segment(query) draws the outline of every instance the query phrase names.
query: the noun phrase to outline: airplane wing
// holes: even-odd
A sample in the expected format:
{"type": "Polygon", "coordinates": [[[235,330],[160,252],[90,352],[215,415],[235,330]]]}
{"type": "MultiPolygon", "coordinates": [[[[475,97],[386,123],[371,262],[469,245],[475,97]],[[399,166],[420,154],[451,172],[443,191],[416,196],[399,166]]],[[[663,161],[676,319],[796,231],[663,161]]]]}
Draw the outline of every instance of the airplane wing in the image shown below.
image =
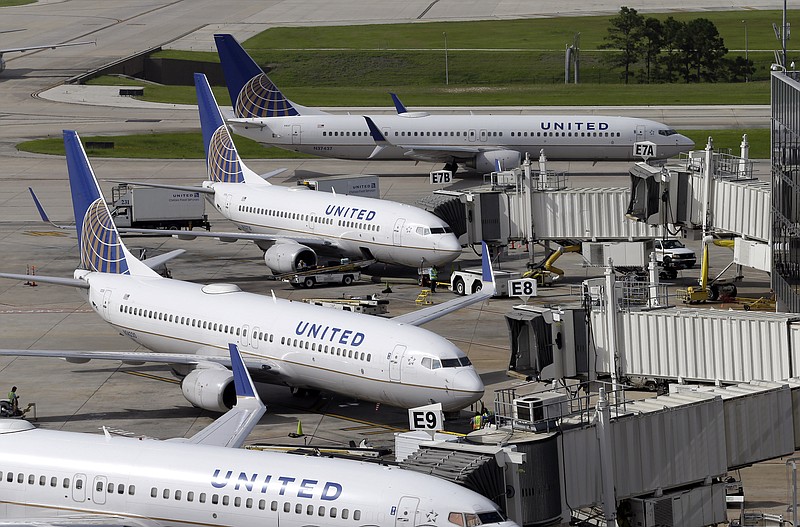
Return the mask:
{"type": "Polygon", "coordinates": [[[169,236],[182,240],[193,240],[198,237],[215,238],[224,242],[234,242],[240,240],[254,241],[283,242],[295,242],[312,247],[337,248],[339,243],[334,239],[310,238],[283,235],[261,234],[257,233],[202,231],[197,230],[185,231],[183,230],[179,231],[159,229],[131,228],[124,227],[116,229],[121,233],[126,234],[134,233],[154,235],[169,236]]]}
{"type": "Polygon", "coordinates": [[[406,150],[404,155],[411,158],[422,161],[437,162],[448,162],[455,158],[470,158],[479,153],[489,151],[501,149],[500,147],[493,147],[489,148],[485,147],[459,146],[454,145],[445,147],[430,145],[398,144],[390,142],[384,135],[370,117],[364,116],[366,122],[371,135],[376,144],[376,148],[369,157],[373,158],[381,151],[389,146],[399,147],[406,150]]]}
{"type": "Polygon", "coordinates": [[[28,46],[13,48],[0,49],[0,54],[16,52],[21,52],[37,50],[42,49],[55,49],[60,47],[79,46],[77,45],[95,44],[96,46],[96,41],[79,41],[79,42],[51,44],[28,46]]]}
{"type": "Polygon", "coordinates": [[[237,401],[233,408],[217,419],[210,425],[188,439],[189,443],[237,448],[241,446],[246,438],[267,410],[256,391],[253,382],[243,362],[237,346],[229,343],[230,358],[237,397],[237,401]]]}
{"type": "Polygon", "coordinates": [[[482,242],[483,255],[482,256],[482,289],[479,291],[470,295],[453,299],[445,302],[392,318],[393,321],[411,325],[418,326],[445,315],[456,310],[461,309],[469,305],[483,301],[494,295],[495,291],[495,284],[493,270],[489,258],[489,252],[486,243],[482,242]]]}
{"type": "Polygon", "coordinates": [[[161,527],[161,523],[141,517],[134,518],[103,514],[84,514],[82,515],[76,515],[52,517],[23,518],[7,519],[0,520],[0,527],[161,527]]]}

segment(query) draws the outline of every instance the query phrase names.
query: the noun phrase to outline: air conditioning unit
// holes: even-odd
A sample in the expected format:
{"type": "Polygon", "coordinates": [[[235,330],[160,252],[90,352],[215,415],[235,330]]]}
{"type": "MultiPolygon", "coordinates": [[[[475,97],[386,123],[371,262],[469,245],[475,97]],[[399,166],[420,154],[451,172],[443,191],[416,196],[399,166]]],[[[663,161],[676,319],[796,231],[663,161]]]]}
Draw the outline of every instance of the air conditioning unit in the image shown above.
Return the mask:
{"type": "Polygon", "coordinates": [[[513,418],[521,424],[529,423],[533,425],[536,423],[552,423],[553,421],[569,414],[569,399],[566,394],[546,392],[514,399],[513,404],[513,418]]]}

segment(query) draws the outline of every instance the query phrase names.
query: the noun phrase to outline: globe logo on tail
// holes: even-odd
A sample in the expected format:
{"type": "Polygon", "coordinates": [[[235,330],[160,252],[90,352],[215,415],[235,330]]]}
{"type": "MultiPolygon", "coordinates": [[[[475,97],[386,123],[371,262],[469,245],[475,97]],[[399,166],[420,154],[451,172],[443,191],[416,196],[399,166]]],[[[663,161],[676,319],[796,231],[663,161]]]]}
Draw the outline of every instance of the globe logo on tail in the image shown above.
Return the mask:
{"type": "Polygon", "coordinates": [[[230,136],[225,126],[221,126],[214,132],[209,143],[208,154],[208,172],[209,180],[216,182],[229,183],[242,183],[244,179],[237,152],[230,136]]]}
{"type": "Polygon", "coordinates": [[[239,118],[249,118],[294,116],[299,114],[296,110],[266,75],[262,73],[249,80],[242,88],[236,102],[235,113],[239,118]]]}
{"type": "Polygon", "coordinates": [[[101,197],[96,200],[88,207],[83,219],[81,238],[81,262],[84,269],[105,273],[122,274],[130,274],[121,242],[115,226],[101,197]]]}

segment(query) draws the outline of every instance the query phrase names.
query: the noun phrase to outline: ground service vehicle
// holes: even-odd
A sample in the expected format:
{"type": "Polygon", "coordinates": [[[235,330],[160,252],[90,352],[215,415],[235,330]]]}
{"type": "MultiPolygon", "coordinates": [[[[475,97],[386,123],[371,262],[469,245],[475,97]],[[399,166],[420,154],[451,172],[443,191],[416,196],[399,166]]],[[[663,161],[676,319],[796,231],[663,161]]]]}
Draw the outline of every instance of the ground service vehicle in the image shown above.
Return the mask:
{"type": "Polygon", "coordinates": [[[112,188],[112,216],[117,227],[164,229],[191,229],[195,227],[210,229],[210,225],[205,211],[205,200],[199,192],[159,188],[135,187],[123,184],[112,188]]]}
{"type": "MultiPolygon", "coordinates": [[[[458,271],[454,271],[451,275],[450,284],[451,290],[458,295],[472,294],[482,289],[481,268],[473,268],[458,271]]],[[[521,278],[522,276],[520,272],[499,271],[494,271],[495,285],[495,297],[503,297],[508,296],[508,281],[521,278]]]]}

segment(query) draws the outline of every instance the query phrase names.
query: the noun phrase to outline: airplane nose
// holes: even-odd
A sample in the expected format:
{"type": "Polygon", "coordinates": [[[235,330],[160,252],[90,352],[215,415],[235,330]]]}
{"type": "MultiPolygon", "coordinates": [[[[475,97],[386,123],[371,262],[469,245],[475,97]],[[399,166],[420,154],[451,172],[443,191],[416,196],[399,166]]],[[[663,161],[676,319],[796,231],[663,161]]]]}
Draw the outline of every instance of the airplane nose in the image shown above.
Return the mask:
{"type": "Polygon", "coordinates": [[[691,139],[681,134],[678,140],[678,145],[682,147],[690,149],[694,148],[695,144],[695,142],[691,139]]]}
{"type": "Polygon", "coordinates": [[[453,389],[463,394],[462,402],[467,399],[466,405],[470,404],[478,400],[483,396],[485,388],[483,382],[474,369],[471,367],[457,373],[453,381],[453,389]]]}
{"type": "Polygon", "coordinates": [[[441,259],[435,265],[444,265],[455,260],[461,252],[461,246],[456,237],[452,235],[442,236],[436,245],[437,256],[441,259]]]}

